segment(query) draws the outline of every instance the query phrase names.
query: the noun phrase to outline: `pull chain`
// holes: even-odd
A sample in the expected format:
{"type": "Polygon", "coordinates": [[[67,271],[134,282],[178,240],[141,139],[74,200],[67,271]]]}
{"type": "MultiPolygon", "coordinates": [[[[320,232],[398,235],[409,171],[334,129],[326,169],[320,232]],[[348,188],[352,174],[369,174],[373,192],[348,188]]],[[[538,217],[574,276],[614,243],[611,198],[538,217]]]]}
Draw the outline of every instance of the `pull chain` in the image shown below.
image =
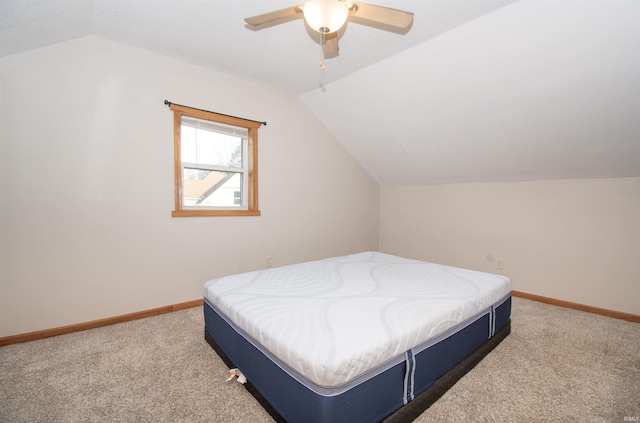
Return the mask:
{"type": "Polygon", "coordinates": [[[323,30],[321,33],[321,45],[320,43],[321,51],[321,57],[319,63],[320,68],[324,71],[326,68],[325,64],[323,62],[324,58],[324,45],[326,41],[325,34],[326,34],[323,30]]]}

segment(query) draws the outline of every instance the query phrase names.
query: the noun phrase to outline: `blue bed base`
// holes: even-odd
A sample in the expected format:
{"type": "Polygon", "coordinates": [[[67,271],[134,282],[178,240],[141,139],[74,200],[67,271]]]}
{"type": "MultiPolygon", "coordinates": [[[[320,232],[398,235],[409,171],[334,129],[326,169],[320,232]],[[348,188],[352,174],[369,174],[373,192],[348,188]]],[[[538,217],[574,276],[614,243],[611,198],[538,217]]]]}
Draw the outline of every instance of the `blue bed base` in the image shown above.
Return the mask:
{"type": "Polygon", "coordinates": [[[337,395],[325,395],[316,393],[290,375],[237,331],[204,300],[205,338],[229,366],[239,368],[250,382],[247,387],[276,421],[315,423],[364,423],[379,422],[387,418],[406,422],[410,415],[415,417],[428,407],[510,333],[511,297],[510,296],[487,313],[448,337],[421,351],[416,351],[405,361],[399,363],[379,374],[337,395]],[[407,377],[413,377],[413,383],[406,384],[407,377]]]}

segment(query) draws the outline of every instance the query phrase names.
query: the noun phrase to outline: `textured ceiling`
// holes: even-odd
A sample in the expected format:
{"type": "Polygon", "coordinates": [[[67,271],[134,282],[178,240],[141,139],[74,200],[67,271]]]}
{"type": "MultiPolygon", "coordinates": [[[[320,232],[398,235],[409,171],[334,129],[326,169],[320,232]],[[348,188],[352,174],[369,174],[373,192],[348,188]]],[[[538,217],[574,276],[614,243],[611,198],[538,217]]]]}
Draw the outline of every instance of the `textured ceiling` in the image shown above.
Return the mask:
{"type": "Polygon", "coordinates": [[[640,0],[447,0],[435,1],[377,0],[370,3],[415,12],[414,24],[405,35],[350,23],[339,33],[340,56],[326,60],[326,71],[320,70],[321,49],[317,38],[300,19],[256,31],[246,28],[243,18],[296,5],[296,1],[268,0],[0,0],[0,54],[4,56],[88,35],[104,37],[267,84],[299,96],[333,134],[380,184],[421,184],[578,178],[640,176],[640,0]]]}
{"type": "Polygon", "coordinates": [[[196,64],[229,72],[273,86],[295,94],[303,93],[340,78],[512,2],[515,0],[438,0],[418,1],[396,0],[374,0],[370,3],[408,11],[415,13],[413,27],[404,35],[349,22],[339,33],[340,56],[325,61],[326,70],[321,73],[319,65],[321,51],[319,35],[306,27],[302,19],[255,31],[246,27],[244,18],[305,3],[297,0],[23,0],[0,0],[0,53],[3,57],[10,54],[88,35],[94,35],[140,47],[196,64]]]}

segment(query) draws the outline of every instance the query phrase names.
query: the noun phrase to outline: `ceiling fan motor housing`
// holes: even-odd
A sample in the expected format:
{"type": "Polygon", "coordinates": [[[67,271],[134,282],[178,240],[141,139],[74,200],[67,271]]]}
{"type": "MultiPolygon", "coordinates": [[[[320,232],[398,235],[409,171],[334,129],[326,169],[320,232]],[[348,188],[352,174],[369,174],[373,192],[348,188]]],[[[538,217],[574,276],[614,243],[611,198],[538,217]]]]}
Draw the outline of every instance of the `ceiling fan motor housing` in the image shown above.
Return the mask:
{"type": "Polygon", "coordinates": [[[331,33],[340,29],[346,21],[349,13],[348,7],[342,2],[338,0],[310,0],[304,5],[303,10],[304,17],[309,26],[318,32],[323,33],[331,33]]]}

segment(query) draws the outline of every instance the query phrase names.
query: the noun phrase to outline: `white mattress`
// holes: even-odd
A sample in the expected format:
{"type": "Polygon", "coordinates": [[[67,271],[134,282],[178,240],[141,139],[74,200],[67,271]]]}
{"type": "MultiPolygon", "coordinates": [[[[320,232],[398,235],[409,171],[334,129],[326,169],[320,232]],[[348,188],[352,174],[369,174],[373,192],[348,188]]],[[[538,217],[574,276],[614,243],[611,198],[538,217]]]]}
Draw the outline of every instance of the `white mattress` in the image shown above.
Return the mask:
{"type": "Polygon", "coordinates": [[[227,317],[231,323],[300,375],[321,387],[331,388],[344,385],[368,371],[484,312],[512,291],[508,277],[412,260],[375,252],[367,252],[347,256],[286,266],[219,278],[207,282],[204,287],[204,299],[227,317]]]}

